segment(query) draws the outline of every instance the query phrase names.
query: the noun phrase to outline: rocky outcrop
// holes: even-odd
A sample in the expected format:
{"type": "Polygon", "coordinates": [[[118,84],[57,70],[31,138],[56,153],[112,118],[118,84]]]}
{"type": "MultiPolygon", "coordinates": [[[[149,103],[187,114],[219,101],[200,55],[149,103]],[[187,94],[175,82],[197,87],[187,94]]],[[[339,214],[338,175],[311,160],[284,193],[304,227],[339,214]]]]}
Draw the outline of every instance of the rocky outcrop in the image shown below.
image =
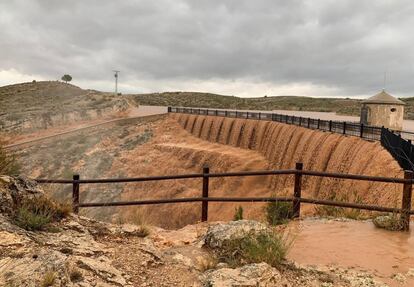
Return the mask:
{"type": "Polygon", "coordinates": [[[227,223],[221,224],[216,224],[209,227],[206,234],[205,239],[205,243],[208,247],[213,248],[219,248],[223,246],[227,241],[237,239],[243,237],[247,234],[257,233],[267,231],[270,229],[264,224],[256,221],[250,220],[240,220],[238,221],[232,221],[227,223]]]}

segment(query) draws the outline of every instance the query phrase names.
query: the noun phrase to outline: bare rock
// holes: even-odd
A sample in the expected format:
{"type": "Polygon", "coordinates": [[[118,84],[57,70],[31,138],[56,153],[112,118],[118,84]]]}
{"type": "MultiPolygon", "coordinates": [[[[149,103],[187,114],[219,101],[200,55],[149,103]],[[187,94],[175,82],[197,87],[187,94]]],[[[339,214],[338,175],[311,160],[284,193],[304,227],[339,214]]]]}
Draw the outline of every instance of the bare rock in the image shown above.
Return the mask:
{"type": "Polygon", "coordinates": [[[213,286],[217,287],[232,286],[254,287],[258,286],[262,287],[273,286],[278,286],[277,283],[281,280],[281,276],[278,270],[265,263],[259,263],[257,264],[252,264],[246,265],[242,267],[234,269],[228,268],[224,268],[216,270],[207,271],[203,276],[202,280],[205,286],[213,286]]]}
{"type": "Polygon", "coordinates": [[[37,196],[43,196],[44,194],[42,189],[33,181],[23,177],[18,177],[0,176],[0,213],[6,214],[10,215],[13,211],[13,207],[19,204],[23,199],[27,198],[31,198],[37,196]]]}
{"type": "Polygon", "coordinates": [[[269,230],[269,228],[264,224],[256,221],[250,220],[240,220],[238,221],[233,221],[226,223],[219,223],[208,228],[204,241],[207,246],[211,248],[219,248],[223,246],[223,243],[231,239],[237,239],[245,236],[246,233],[257,233],[269,230]]]}

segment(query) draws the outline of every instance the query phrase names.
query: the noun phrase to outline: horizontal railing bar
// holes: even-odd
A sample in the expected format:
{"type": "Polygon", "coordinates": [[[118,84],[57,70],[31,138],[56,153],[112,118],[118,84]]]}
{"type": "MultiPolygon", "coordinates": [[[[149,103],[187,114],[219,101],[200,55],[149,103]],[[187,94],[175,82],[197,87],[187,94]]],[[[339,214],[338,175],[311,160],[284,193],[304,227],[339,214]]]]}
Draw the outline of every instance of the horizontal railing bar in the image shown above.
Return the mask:
{"type": "Polygon", "coordinates": [[[211,173],[205,176],[210,177],[224,177],[245,176],[255,176],[276,175],[286,175],[295,174],[297,171],[293,169],[290,169],[286,170],[270,170],[250,171],[233,172],[223,173],[211,173]]]}
{"type": "Polygon", "coordinates": [[[312,176],[325,177],[334,178],[351,179],[355,180],[374,181],[380,182],[401,183],[414,183],[414,180],[408,179],[399,178],[395,178],[376,176],[359,175],[355,174],[344,174],[338,173],[322,172],[314,171],[305,170],[301,171],[295,171],[302,174],[303,175],[312,176]]]}
{"type": "Polygon", "coordinates": [[[163,180],[185,179],[190,178],[202,178],[203,176],[210,177],[223,177],[246,176],[255,176],[278,175],[287,175],[300,173],[300,174],[308,176],[313,176],[345,179],[369,181],[397,183],[401,184],[406,183],[414,183],[414,180],[409,179],[397,178],[351,174],[347,174],[324,172],[306,170],[300,171],[292,169],[288,169],[286,170],[272,170],[250,171],[233,172],[223,173],[212,173],[205,175],[201,173],[176,175],[154,176],[131,178],[118,178],[96,179],[67,180],[51,179],[35,179],[39,183],[58,183],[67,184],[78,183],[82,184],[99,183],[110,183],[133,182],[138,182],[163,180]]]}
{"type": "Polygon", "coordinates": [[[92,207],[115,206],[138,205],[163,204],[172,203],[199,202],[203,201],[220,202],[275,202],[280,201],[286,202],[293,201],[293,198],[287,197],[239,197],[225,198],[209,197],[195,197],[193,198],[184,198],[162,199],[157,199],[134,201],[108,202],[109,203],[82,203],[77,206],[82,207],[92,207]]]}
{"type": "MultiPolygon", "coordinates": [[[[183,198],[161,199],[155,199],[135,201],[108,202],[82,203],[77,206],[82,207],[96,207],[119,206],[142,205],[167,204],[170,203],[188,203],[205,201],[212,202],[293,202],[293,197],[195,197],[193,198],[183,198]]],[[[352,208],[374,211],[397,213],[402,213],[401,209],[379,206],[363,204],[342,202],[326,200],[299,198],[300,202],[303,203],[331,206],[339,207],[352,208]]],[[[409,212],[414,215],[414,210],[409,212]]]]}
{"type": "Polygon", "coordinates": [[[33,180],[37,182],[38,183],[49,183],[66,184],[71,184],[75,181],[71,180],[57,179],[35,179],[33,180]]]}
{"type": "MultiPolygon", "coordinates": [[[[350,208],[362,209],[367,210],[384,212],[401,213],[401,209],[396,208],[392,208],[379,206],[363,204],[354,203],[342,202],[326,200],[312,199],[305,198],[302,198],[298,199],[301,203],[305,203],[321,205],[332,206],[350,208]]],[[[410,213],[413,214],[413,211],[410,213]]]]}

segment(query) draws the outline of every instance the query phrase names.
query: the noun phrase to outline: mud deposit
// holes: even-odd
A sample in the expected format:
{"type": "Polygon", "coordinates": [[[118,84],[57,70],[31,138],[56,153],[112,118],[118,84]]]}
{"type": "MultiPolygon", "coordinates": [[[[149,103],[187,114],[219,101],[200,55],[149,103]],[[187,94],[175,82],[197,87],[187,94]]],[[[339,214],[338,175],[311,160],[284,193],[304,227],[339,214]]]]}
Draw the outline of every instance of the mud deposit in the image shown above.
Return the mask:
{"type": "Polygon", "coordinates": [[[301,264],[308,265],[325,265],[336,267],[344,267],[367,272],[373,275],[382,281],[392,286],[414,286],[414,237],[414,233],[391,232],[375,228],[371,222],[350,221],[312,220],[309,219],[298,222],[290,222],[291,234],[296,238],[289,254],[289,258],[301,264]]]}

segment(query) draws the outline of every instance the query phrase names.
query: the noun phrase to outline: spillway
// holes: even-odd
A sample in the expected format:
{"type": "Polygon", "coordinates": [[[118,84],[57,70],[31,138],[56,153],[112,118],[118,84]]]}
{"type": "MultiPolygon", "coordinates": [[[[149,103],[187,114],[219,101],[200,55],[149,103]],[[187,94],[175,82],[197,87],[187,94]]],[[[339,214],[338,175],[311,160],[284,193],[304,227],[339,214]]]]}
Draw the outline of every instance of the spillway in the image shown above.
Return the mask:
{"type": "MultiPolygon", "coordinates": [[[[378,176],[399,177],[403,176],[402,170],[398,164],[386,150],[377,142],[372,142],[355,137],[314,130],[276,122],[212,116],[181,114],[170,114],[185,130],[193,135],[206,141],[257,151],[268,160],[270,169],[287,169],[294,168],[296,162],[302,162],[306,170],[334,172],[378,176]]],[[[304,195],[319,198],[359,202],[379,204],[387,206],[399,206],[398,201],[401,195],[401,185],[396,184],[360,181],[304,176],[303,181],[304,195]]],[[[269,187],[276,194],[292,192],[293,176],[274,176],[269,182],[269,187]]]]}

